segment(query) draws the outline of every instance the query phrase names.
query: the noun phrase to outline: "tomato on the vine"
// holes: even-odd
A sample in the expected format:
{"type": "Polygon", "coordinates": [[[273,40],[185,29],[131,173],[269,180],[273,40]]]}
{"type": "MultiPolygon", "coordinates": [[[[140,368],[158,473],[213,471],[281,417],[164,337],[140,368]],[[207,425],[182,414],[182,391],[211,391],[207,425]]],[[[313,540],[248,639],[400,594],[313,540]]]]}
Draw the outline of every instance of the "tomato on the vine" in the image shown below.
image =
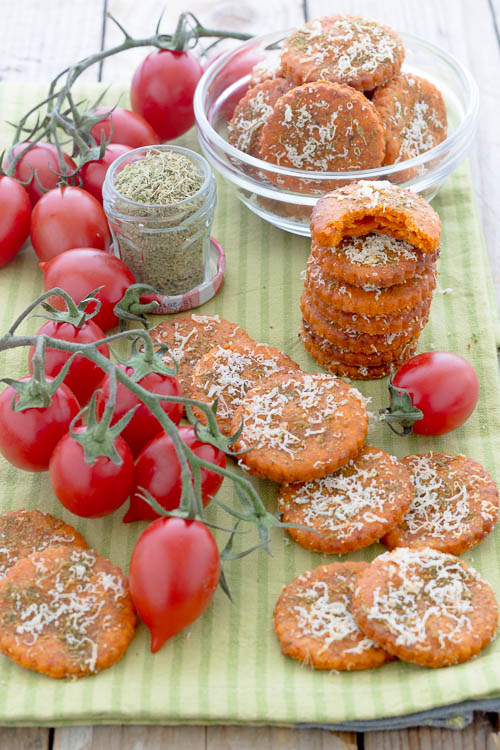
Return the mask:
{"type": "MultiPolygon", "coordinates": [[[[15,167],[13,175],[16,179],[26,184],[26,190],[33,206],[37,203],[44,193],[57,187],[59,177],[63,172],[57,147],[53,143],[39,141],[21,156],[15,167]]],[[[65,175],[71,175],[76,171],[77,165],[66,153],[62,152],[65,175]]],[[[14,145],[10,152],[6,164],[7,168],[16,156],[28,146],[29,141],[14,145]]]]}
{"type": "Polygon", "coordinates": [[[131,150],[130,146],[119,143],[111,143],[106,147],[104,155],[101,159],[87,162],[80,168],[79,173],[82,183],[82,187],[102,204],[103,200],[102,193],[102,188],[107,171],[112,162],[120,156],[131,150]]]}
{"type": "Polygon", "coordinates": [[[159,650],[167,640],[197,619],[203,613],[213,597],[218,584],[220,573],[220,559],[216,543],[210,530],[200,522],[171,517],[156,519],[140,536],[133,550],[130,563],[129,578],[131,596],[138,613],[151,632],[151,649],[153,653],[159,650]]]}
{"type": "MultiPolygon", "coordinates": [[[[127,145],[131,148],[136,148],[147,145],[155,145],[160,142],[157,135],[149,123],[137,113],[121,107],[115,107],[109,115],[91,127],[90,133],[98,145],[104,140],[109,143],[127,145]]],[[[109,111],[110,107],[98,107],[93,111],[93,115],[102,115],[109,111]]]]}
{"type": "MultiPolygon", "coordinates": [[[[98,287],[103,286],[96,296],[101,302],[101,308],[97,314],[92,320],[105,331],[118,324],[118,319],[113,312],[114,305],[120,301],[128,287],[135,282],[134,276],[128,268],[121,260],[110,254],[90,248],[76,248],[60,254],[45,263],[40,263],[44,276],[44,289],[47,291],[56,287],[60,287],[70,295],[77,305],[92,291],[98,287]]],[[[54,307],[61,310],[65,308],[65,303],[59,296],[49,299],[54,307]]]]}
{"type": "MultiPolygon", "coordinates": [[[[113,424],[123,417],[131,408],[138,407],[126,427],[122,430],[121,434],[129,446],[134,456],[138,454],[146,444],[163,429],[157,419],[141,401],[125,386],[117,381],[116,388],[116,396],[113,420],[111,424],[113,424]]],[[[160,394],[166,396],[181,396],[181,390],[178,382],[175,377],[157,373],[149,373],[139,380],[137,384],[154,394],[160,394]]],[[[182,403],[170,402],[161,402],[161,408],[176,425],[180,422],[184,408],[182,403]]],[[[97,398],[97,416],[102,416],[109,395],[110,387],[109,377],[106,377],[97,398]]],[[[125,367],[120,366],[129,377],[133,376],[133,368],[125,367]]]]}
{"type": "MultiPolygon", "coordinates": [[[[125,441],[118,435],[113,442],[122,462],[118,465],[106,456],[100,456],[90,465],[85,460],[83,447],[68,432],[58,443],[50,459],[49,472],[52,488],[62,505],[76,515],[87,518],[95,518],[107,515],[121,506],[130,494],[133,478],[133,457],[125,441]]],[[[87,428],[82,426],[75,429],[76,434],[85,432],[87,428]]]]}
{"type": "Polygon", "coordinates": [[[432,351],[415,356],[400,368],[393,377],[393,386],[404,389],[409,393],[413,405],[423,412],[423,418],[413,423],[413,432],[417,434],[435,436],[444,434],[455,429],[465,422],[475,409],[479,393],[479,382],[476,372],[468,361],[455,354],[443,351],[432,351]]]}
{"type": "Polygon", "coordinates": [[[53,189],[41,197],[32,211],[30,234],[33,247],[40,260],[46,261],[72,248],[87,247],[106,250],[110,243],[110,235],[106,216],[101,205],[92,195],[80,188],[69,186],[64,186],[53,189]]]}
{"type": "Polygon", "coordinates": [[[171,140],[185,133],[194,123],[193,98],[196,86],[203,73],[203,69],[197,58],[191,52],[162,49],[151,52],[141,63],[134,74],[131,85],[130,96],[133,110],[142,116],[152,127],[162,140],[171,140]]]}
{"type": "MultiPolygon", "coordinates": [[[[105,374],[95,363],[81,355],[76,355],[73,360],[65,377],[64,382],[74,394],[82,406],[86,404],[103,379],[105,374]]],[[[77,344],[88,344],[104,338],[104,334],[101,328],[92,320],[86,321],[79,327],[67,322],[49,320],[38,330],[37,335],[44,335],[61,340],[77,344]]],[[[68,352],[46,347],[45,352],[45,374],[54,378],[61,370],[72,354],[68,352]]],[[[98,346],[98,351],[104,356],[109,358],[109,349],[106,343],[98,346]]],[[[33,373],[32,359],[36,347],[32,347],[29,352],[28,359],[30,373],[33,373]]]]}
{"type": "MultiPolygon", "coordinates": [[[[179,506],[182,490],[181,468],[172,439],[166,433],[160,433],[147,444],[139,454],[136,461],[133,492],[131,496],[130,507],[122,520],[126,523],[139,520],[149,520],[158,518],[158,515],[148,503],[140,497],[142,490],[148,491],[159,504],[167,510],[173,510],[179,506]]],[[[197,456],[222,468],[226,466],[225,454],[216,447],[198,440],[192,426],[180,426],[179,436],[197,456]]],[[[201,488],[203,505],[207,505],[220,488],[223,480],[223,475],[201,467],[201,488]]]]}
{"type": "MultiPolygon", "coordinates": [[[[53,394],[49,406],[29,408],[21,411],[16,411],[10,406],[14,397],[19,398],[12,386],[8,386],[0,395],[0,451],[8,461],[17,467],[29,471],[42,471],[47,470],[52,452],[59,441],[68,431],[71,422],[80,409],[77,399],[67,386],[63,384],[53,394]]],[[[19,379],[23,382],[29,382],[29,377],[19,379]]]]}
{"type": "Polygon", "coordinates": [[[24,187],[11,177],[0,175],[0,204],[2,212],[0,226],[0,268],[16,255],[23,245],[28,236],[30,227],[31,205],[29,197],[24,187]]]}

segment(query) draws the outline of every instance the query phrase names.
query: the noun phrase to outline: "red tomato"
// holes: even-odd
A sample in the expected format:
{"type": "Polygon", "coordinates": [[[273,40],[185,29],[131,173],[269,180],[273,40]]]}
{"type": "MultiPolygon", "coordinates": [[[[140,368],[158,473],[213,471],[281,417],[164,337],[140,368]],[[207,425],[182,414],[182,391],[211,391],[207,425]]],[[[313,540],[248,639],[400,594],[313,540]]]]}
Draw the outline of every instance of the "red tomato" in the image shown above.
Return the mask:
{"type": "Polygon", "coordinates": [[[0,268],[16,255],[23,245],[29,234],[31,209],[31,204],[27,193],[23,186],[11,177],[0,175],[0,203],[1,211],[0,234],[0,268]]]}
{"type": "Polygon", "coordinates": [[[471,364],[460,356],[445,351],[434,351],[417,355],[411,359],[398,370],[393,379],[394,385],[408,391],[414,406],[420,409],[424,415],[423,419],[416,421],[413,426],[413,432],[417,434],[437,436],[452,431],[464,423],[473,412],[477,402],[479,391],[479,384],[477,376],[471,364]]]}
{"type": "MultiPolygon", "coordinates": [[[[97,293],[97,297],[101,302],[101,308],[97,314],[92,320],[105,331],[119,323],[113,312],[113,307],[123,296],[126,290],[135,280],[130,270],[121,260],[107,253],[89,248],[76,248],[58,255],[47,262],[39,264],[44,273],[44,289],[47,291],[56,287],[60,287],[68,293],[78,305],[92,290],[100,286],[104,287],[97,293]]],[[[60,298],[49,299],[56,309],[64,309],[64,301],[60,298]]]]}
{"type": "MultiPolygon", "coordinates": [[[[133,111],[120,107],[115,107],[110,115],[93,126],[89,131],[98,145],[103,139],[107,142],[127,145],[131,148],[137,148],[146,145],[154,145],[160,142],[158,137],[153,129],[145,119],[133,111]]],[[[92,114],[103,114],[111,108],[102,106],[95,109],[92,114]]]]}
{"type": "Polygon", "coordinates": [[[143,116],[162,140],[171,140],[185,133],[194,123],[193,98],[196,85],[204,72],[197,58],[188,51],[174,51],[165,49],[152,51],[138,67],[132,79],[130,95],[133,110],[143,116]]]}
{"type": "MultiPolygon", "coordinates": [[[[29,471],[43,471],[48,468],[50,457],[59,440],[67,433],[71,422],[80,409],[77,399],[64,383],[55,392],[48,407],[31,408],[21,411],[14,411],[10,406],[16,391],[9,385],[0,395],[0,451],[8,461],[17,467],[29,471]]],[[[21,381],[26,382],[31,378],[25,377],[21,381]]]]}
{"type": "MultiPolygon", "coordinates": [[[[139,497],[142,489],[147,490],[165,510],[173,510],[179,506],[182,484],[180,473],[180,465],[172,439],[166,433],[161,433],[151,440],[140,453],[136,462],[133,493],[131,497],[130,506],[122,521],[126,523],[138,520],[149,520],[159,518],[157,514],[148,503],[139,497]]],[[[198,457],[225,469],[226,461],[224,453],[214,446],[198,441],[191,426],[183,426],[178,428],[180,437],[198,457]]],[[[223,481],[223,476],[213,471],[201,468],[201,484],[203,505],[207,505],[213,495],[217,493],[223,481]]]]}
{"type": "MultiPolygon", "coordinates": [[[[44,193],[57,187],[59,177],[62,173],[58,150],[54,144],[47,142],[38,142],[22,156],[16,165],[13,176],[24,183],[28,183],[26,189],[33,207],[44,193]]],[[[68,155],[63,152],[66,174],[71,174],[76,171],[77,165],[68,155]]],[[[21,151],[25,149],[29,142],[16,144],[10,152],[6,167],[10,164],[15,156],[21,151]]]]}
{"type": "MultiPolygon", "coordinates": [[[[228,63],[224,66],[223,70],[217,73],[216,82],[217,90],[222,96],[224,91],[238,81],[241,82],[228,96],[224,96],[222,103],[218,103],[218,108],[228,122],[232,117],[236,106],[249,89],[249,82],[243,84],[242,79],[250,73],[255,65],[263,59],[262,54],[259,54],[254,50],[241,51],[228,63]]],[[[219,52],[205,63],[204,70],[206,72],[226,52],[219,52]]]]}
{"type": "Polygon", "coordinates": [[[209,529],[200,522],[171,517],[157,519],[141,534],[133,550],[130,563],[129,578],[131,596],[138,613],[151,633],[151,650],[154,654],[167,640],[197,619],[204,611],[212,599],[218,584],[220,572],[219,554],[214,538],[209,529]]]}
{"type": "Polygon", "coordinates": [[[82,181],[82,188],[94,196],[102,205],[103,200],[102,195],[102,187],[106,174],[108,168],[113,161],[128,151],[132,150],[130,146],[117,143],[112,143],[106,147],[105,153],[102,159],[97,160],[85,163],[80,169],[79,174],[82,181]]]}
{"type": "Polygon", "coordinates": [[[64,186],[50,191],[39,200],[32,212],[30,234],[33,247],[40,260],[45,261],[72,248],[79,247],[92,247],[97,249],[106,250],[111,242],[106,216],[102,207],[96,199],[86,191],[76,187],[64,186]]]}
{"type": "MultiPolygon", "coordinates": [[[[103,379],[105,374],[102,369],[83,356],[76,355],[65,377],[64,382],[74,394],[82,406],[86,404],[103,379]]],[[[91,320],[79,327],[67,322],[47,321],[36,334],[44,334],[53,338],[77,344],[85,344],[94,342],[103,338],[104,334],[101,328],[91,320]]],[[[70,356],[70,353],[47,347],[45,351],[45,374],[54,377],[59,373],[70,356]]],[[[30,373],[33,373],[32,360],[36,347],[32,347],[29,352],[28,360],[30,373]]],[[[109,358],[109,347],[104,344],[98,347],[100,353],[109,358]]]]}
{"type": "MultiPolygon", "coordinates": [[[[110,514],[122,505],[130,494],[133,480],[133,457],[125,441],[118,435],[113,442],[123,463],[119,466],[106,456],[100,456],[91,464],[86,463],[82,446],[67,433],[58,443],[50,459],[49,472],[52,488],[62,505],[76,515],[87,518],[96,518],[110,514]]],[[[86,432],[87,427],[78,427],[75,432],[86,432]]]]}
{"type": "MultiPolygon", "coordinates": [[[[135,457],[146,444],[162,430],[161,425],[144,404],[127,388],[118,381],[116,391],[116,398],[114,414],[112,425],[116,422],[135,406],[139,405],[130,422],[120,434],[126,441],[135,457]]],[[[176,378],[158,373],[150,373],[138,381],[138,385],[153,393],[168,396],[181,396],[181,390],[176,378]]],[[[184,408],[182,403],[166,402],[161,404],[163,410],[175,424],[179,424],[184,408]]],[[[105,404],[109,396],[109,378],[106,377],[97,398],[98,415],[101,416],[104,410],[105,404]]],[[[127,375],[133,376],[133,369],[129,367],[123,368],[127,375]]]]}

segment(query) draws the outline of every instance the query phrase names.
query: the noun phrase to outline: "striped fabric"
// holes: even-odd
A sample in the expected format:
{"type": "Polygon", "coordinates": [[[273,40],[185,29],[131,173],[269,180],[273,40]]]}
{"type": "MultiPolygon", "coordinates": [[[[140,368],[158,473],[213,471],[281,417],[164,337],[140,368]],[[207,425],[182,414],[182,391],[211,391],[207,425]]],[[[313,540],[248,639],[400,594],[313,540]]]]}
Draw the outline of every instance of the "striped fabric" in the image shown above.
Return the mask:
{"type": "MultiPolygon", "coordinates": [[[[282,531],[273,532],[271,556],[259,551],[226,567],[234,604],[219,591],[204,616],[152,656],[146,628],[141,624],[126,655],[118,665],[98,675],[72,682],[59,682],[22,669],[0,656],[0,724],[131,723],[183,723],[328,724],[403,715],[466,700],[500,697],[500,642],[495,642],[476,660],[453,668],[432,670],[395,662],[365,673],[319,673],[281,656],[272,628],[272,609],[283,584],[305,570],[328,561],[326,557],[297,547],[282,531]]],[[[419,352],[433,348],[453,351],[470,359],[479,374],[481,389],[479,405],[467,424],[446,437],[400,439],[381,424],[371,427],[367,441],[399,456],[433,449],[464,453],[481,462],[494,476],[499,474],[500,455],[499,404],[495,346],[496,306],[466,163],[447,182],[434,204],[443,222],[442,257],[440,263],[440,288],[449,292],[435,294],[430,321],[420,341],[419,352]]],[[[257,218],[238,202],[229,185],[219,181],[219,200],[213,233],[225,249],[228,266],[221,292],[200,310],[237,322],[257,340],[279,347],[308,371],[319,370],[298,341],[300,278],[308,253],[308,240],[280,232],[257,218]]],[[[0,459],[1,510],[26,507],[48,511],[74,525],[97,551],[126,570],[132,548],[145,523],[121,524],[122,511],[98,521],[79,519],[62,509],[50,490],[47,474],[25,474],[0,459]]],[[[4,332],[19,312],[42,289],[42,277],[29,246],[0,273],[1,325],[4,332]]],[[[500,534],[499,530],[463,557],[478,568],[500,597],[500,534]]],[[[1,118],[13,120],[44,94],[39,88],[0,87],[1,118]]],[[[17,376],[27,371],[25,350],[1,355],[1,375],[17,376]]],[[[387,404],[386,380],[360,384],[361,391],[371,397],[373,411],[387,404]]],[[[257,486],[270,511],[276,509],[277,486],[260,480],[257,486]]],[[[350,559],[372,559],[384,549],[376,544],[367,550],[349,555],[350,559]]],[[[237,503],[227,480],[220,494],[226,503],[237,503]]],[[[224,525],[223,512],[210,508],[210,520],[224,525]]],[[[8,127],[1,125],[0,144],[9,144],[8,127]]],[[[29,321],[24,330],[34,332],[41,323],[37,319],[29,321]]],[[[251,546],[252,531],[236,544],[251,546]]]]}

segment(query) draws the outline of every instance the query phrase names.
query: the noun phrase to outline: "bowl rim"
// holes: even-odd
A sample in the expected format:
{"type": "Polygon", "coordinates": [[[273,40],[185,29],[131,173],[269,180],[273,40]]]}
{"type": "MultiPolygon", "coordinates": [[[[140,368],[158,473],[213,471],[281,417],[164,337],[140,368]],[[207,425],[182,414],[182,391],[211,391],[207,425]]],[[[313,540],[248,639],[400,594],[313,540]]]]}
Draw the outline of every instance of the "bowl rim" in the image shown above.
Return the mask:
{"type": "Polygon", "coordinates": [[[249,166],[267,172],[303,179],[306,174],[308,179],[320,182],[335,179],[375,179],[395,174],[413,167],[418,167],[434,159],[447,154],[464,136],[471,127],[475,125],[479,109],[479,92],[478,87],[470,71],[452,54],[419,36],[408,32],[397,32],[404,42],[408,41],[424,48],[448,64],[458,76],[464,92],[464,99],[466,103],[464,114],[455,131],[439,144],[417,156],[394,164],[369,169],[331,172],[309,171],[285,167],[253,157],[239,150],[219,135],[209,122],[202,104],[207,90],[219,72],[245,48],[250,48],[257,42],[269,40],[277,41],[287,36],[298,27],[293,27],[289,29],[253,37],[236,48],[225,53],[208,67],[196,87],[194,98],[194,109],[197,126],[201,131],[204,138],[223,151],[226,156],[232,157],[249,166]]]}

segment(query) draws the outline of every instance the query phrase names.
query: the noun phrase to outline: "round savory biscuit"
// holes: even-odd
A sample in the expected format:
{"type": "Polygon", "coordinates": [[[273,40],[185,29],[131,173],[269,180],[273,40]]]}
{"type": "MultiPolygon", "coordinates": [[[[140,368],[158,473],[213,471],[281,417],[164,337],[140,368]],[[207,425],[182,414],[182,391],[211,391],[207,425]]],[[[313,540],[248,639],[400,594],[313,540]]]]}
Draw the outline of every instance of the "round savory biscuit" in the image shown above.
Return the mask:
{"type": "Polygon", "coordinates": [[[288,82],[282,78],[274,78],[262,82],[252,87],[238,103],[228,127],[228,139],[231,144],[240,150],[254,157],[259,157],[260,151],[260,138],[263,127],[271,113],[276,102],[289,88],[288,82]]]}
{"type": "Polygon", "coordinates": [[[219,343],[239,342],[253,343],[253,339],[239,326],[216,315],[202,315],[193,313],[169,319],[154,327],[150,332],[153,343],[169,347],[169,351],[162,357],[165,364],[171,368],[176,362],[179,367],[177,378],[184,394],[188,396],[190,392],[192,369],[202,356],[219,343]]]}
{"type": "Polygon", "coordinates": [[[401,188],[388,181],[376,181],[360,180],[346,186],[338,188],[320,198],[316,204],[311,215],[311,237],[316,244],[323,247],[336,247],[345,236],[359,236],[374,232],[385,234],[405,241],[415,248],[423,252],[436,253],[440,245],[441,224],[438,215],[425,199],[410,190],[401,188]]]}
{"type": "Polygon", "coordinates": [[[335,322],[328,319],[307,294],[303,292],[300,303],[304,322],[308,325],[313,334],[324,339],[336,347],[354,352],[378,352],[398,348],[415,339],[420,333],[427,321],[427,316],[419,319],[413,324],[409,325],[405,330],[392,333],[370,335],[357,330],[340,328],[335,322]]]}
{"type": "Polygon", "coordinates": [[[368,427],[368,418],[364,398],[358,390],[338,379],[326,374],[310,374],[298,371],[288,374],[278,375],[268,379],[248,392],[235,413],[232,424],[232,434],[236,433],[243,421],[243,429],[233,447],[235,451],[244,451],[239,462],[253,474],[281,483],[307,481],[331,473],[357,455],[365,439],[368,427]]]}
{"type": "Polygon", "coordinates": [[[351,313],[338,309],[332,308],[320,298],[306,282],[303,294],[312,305],[321,312],[326,319],[336,326],[344,330],[365,333],[371,335],[391,335],[404,332],[409,328],[418,328],[421,320],[427,319],[433,296],[426,297],[423,302],[412,308],[406,308],[395,313],[387,315],[370,315],[351,313]]]}
{"type": "Polygon", "coordinates": [[[439,254],[422,253],[406,242],[384,234],[371,233],[360,237],[346,237],[335,247],[321,247],[312,242],[310,258],[322,268],[326,276],[339,283],[362,287],[369,285],[381,288],[389,287],[403,283],[420,273],[427,267],[436,262],[439,254]]]}
{"type": "Polygon", "coordinates": [[[306,325],[303,325],[299,333],[301,339],[307,352],[317,361],[319,365],[329,372],[339,377],[345,377],[356,380],[368,380],[379,379],[387,375],[396,370],[414,354],[416,349],[416,344],[409,345],[402,358],[375,366],[371,366],[347,364],[339,361],[334,358],[331,353],[319,344],[317,339],[310,332],[306,325]]]}
{"type": "MultiPolygon", "coordinates": [[[[380,166],[383,160],[385,146],[383,129],[377,112],[371,103],[360,93],[344,85],[321,81],[293,88],[277,101],[262,130],[261,139],[261,158],[280,166],[299,170],[319,172],[346,171],[353,169],[367,169],[380,166]]],[[[302,192],[312,192],[308,180],[276,174],[272,177],[281,187],[302,192]]],[[[339,183],[329,185],[323,182],[321,186],[322,193],[339,183]]]]}
{"type": "Polygon", "coordinates": [[[379,449],[365,445],[357,456],[335,472],[322,478],[307,482],[282,485],[278,501],[278,506],[284,522],[306,527],[311,530],[300,528],[286,528],[289,535],[303,547],[327,554],[342,554],[364,548],[377,541],[390,529],[401,521],[412,500],[413,489],[407,470],[396,458],[379,449]]]}
{"type": "Polygon", "coordinates": [[[354,670],[367,669],[379,666],[393,658],[362,633],[351,613],[351,599],[359,574],[370,565],[365,562],[344,562],[324,565],[305,572],[284,586],[274,609],[273,623],[283,654],[318,669],[329,670],[354,670]]]}
{"type": "Polygon", "coordinates": [[[281,55],[282,68],[287,78],[295,85],[318,80],[323,80],[346,84],[361,91],[373,89],[389,80],[399,72],[404,58],[404,49],[402,41],[395,31],[380,22],[353,15],[334,15],[313,20],[293,32],[284,42],[281,55]]]}
{"type": "Polygon", "coordinates": [[[68,545],[82,548],[86,548],[87,544],[81,535],[71,526],[49,514],[38,510],[30,510],[23,509],[9,511],[0,516],[0,579],[20,559],[28,556],[32,553],[56,545],[68,545]]]}
{"type": "MultiPolygon", "coordinates": [[[[300,369],[296,363],[276,348],[263,344],[252,343],[248,344],[233,344],[215,347],[202,357],[193,370],[191,385],[191,397],[204,403],[211,404],[218,399],[216,417],[220,431],[226,435],[231,435],[231,424],[234,414],[242,399],[250,389],[262,381],[276,374],[300,369]]],[[[195,414],[204,422],[206,417],[196,409],[195,414]]]]}
{"type": "Polygon", "coordinates": [[[266,50],[266,56],[255,64],[251,70],[249,84],[252,87],[267,80],[284,77],[281,64],[280,51],[278,50],[266,50]]]}
{"type": "Polygon", "coordinates": [[[428,546],[450,554],[458,555],[475,546],[492,531],[498,519],[498,491],[491,477],[480,464],[465,456],[431,452],[427,454],[408,455],[401,460],[408,471],[415,490],[414,499],[403,520],[383,537],[382,542],[390,548],[428,546]]]}
{"type": "Polygon", "coordinates": [[[414,308],[424,302],[428,297],[432,297],[436,285],[437,273],[434,263],[424,268],[421,274],[410,279],[404,283],[389,287],[376,287],[372,285],[367,285],[360,287],[342,284],[332,280],[326,275],[321,267],[310,258],[307,263],[306,276],[306,283],[322,301],[326,306],[361,315],[392,314],[408,308],[414,308]]]}
{"type": "Polygon", "coordinates": [[[116,663],[124,654],[134,634],[136,618],[126,579],[117,567],[91,550],[65,546],[52,546],[19,560],[0,581],[0,650],[20,666],[40,672],[54,678],[79,677],[98,672],[116,663]]]}
{"type": "Polygon", "coordinates": [[[497,628],[498,608],[491,586],[479,576],[477,571],[458,558],[430,548],[411,549],[400,548],[380,556],[359,576],[352,600],[352,612],[361,630],[385,650],[404,661],[435,668],[452,665],[466,661],[480,652],[492,639],[497,628]]]}
{"type": "Polygon", "coordinates": [[[425,79],[409,73],[402,73],[376,89],[372,101],[379,112],[385,129],[386,145],[384,165],[396,163],[415,157],[441,143],[447,137],[447,113],[441,92],[431,83],[425,79]]]}

